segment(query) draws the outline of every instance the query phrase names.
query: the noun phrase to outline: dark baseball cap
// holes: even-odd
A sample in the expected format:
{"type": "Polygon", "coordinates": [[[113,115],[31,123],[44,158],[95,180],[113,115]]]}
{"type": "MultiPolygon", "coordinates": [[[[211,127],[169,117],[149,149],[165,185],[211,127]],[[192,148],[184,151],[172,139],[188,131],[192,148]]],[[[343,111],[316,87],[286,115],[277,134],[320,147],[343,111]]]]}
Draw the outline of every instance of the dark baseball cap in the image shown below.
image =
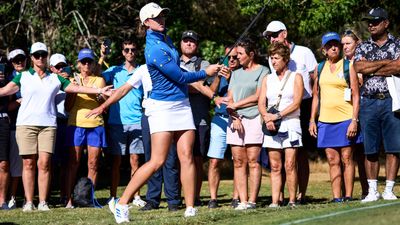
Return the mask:
{"type": "Polygon", "coordinates": [[[376,8],[374,8],[369,11],[368,15],[363,17],[362,20],[365,21],[376,20],[380,19],[384,20],[388,19],[388,14],[386,10],[382,8],[378,7],[376,8]]]}
{"type": "Polygon", "coordinates": [[[199,38],[197,33],[195,31],[191,30],[186,30],[188,31],[184,31],[182,34],[182,38],[181,38],[182,40],[186,38],[188,38],[192,39],[196,42],[198,42],[199,38]]]}

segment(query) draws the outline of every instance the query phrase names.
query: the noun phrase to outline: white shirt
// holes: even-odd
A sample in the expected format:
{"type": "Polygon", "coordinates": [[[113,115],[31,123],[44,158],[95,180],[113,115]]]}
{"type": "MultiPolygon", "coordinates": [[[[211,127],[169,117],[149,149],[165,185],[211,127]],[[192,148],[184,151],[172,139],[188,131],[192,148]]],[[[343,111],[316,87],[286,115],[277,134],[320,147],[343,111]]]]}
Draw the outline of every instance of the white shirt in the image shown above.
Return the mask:
{"type": "Polygon", "coordinates": [[[150,75],[146,64],[141,65],[138,69],[136,69],[133,74],[127,82],[129,84],[134,88],[138,88],[141,86],[143,86],[144,95],[142,104],[143,108],[146,108],[146,103],[152,89],[152,83],[150,75]]]}
{"type": "MultiPolygon", "coordinates": [[[[301,74],[303,78],[304,86],[304,90],[303,99],[307,99],[312,97],[312,92],[310,72],[314,71],[315,67],[317,66],[317,62],[313,53],[309,48],[302,46],[296,45],[292,42],[292,47],[290,57],[291,58],[288,65],[289,70],[294,71],[301,74]]],[[[269,60],[269,65],[271,72],[275,72],[275,70],[272,66],[271,58],[269,57],[268,62],[269,60]]]]}

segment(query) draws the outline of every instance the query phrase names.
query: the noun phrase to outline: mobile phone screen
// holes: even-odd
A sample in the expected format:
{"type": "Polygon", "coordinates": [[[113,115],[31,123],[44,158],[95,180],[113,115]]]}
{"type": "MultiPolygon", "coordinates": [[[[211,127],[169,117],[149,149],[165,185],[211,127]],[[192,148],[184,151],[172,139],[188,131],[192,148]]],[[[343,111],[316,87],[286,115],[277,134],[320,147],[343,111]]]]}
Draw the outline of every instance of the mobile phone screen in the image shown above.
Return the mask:
{"type": "Polygon", "coordinates": [[[5,70],[5,64],[1,63],[0,66],[0,72],[4,74],[5,70]]]}

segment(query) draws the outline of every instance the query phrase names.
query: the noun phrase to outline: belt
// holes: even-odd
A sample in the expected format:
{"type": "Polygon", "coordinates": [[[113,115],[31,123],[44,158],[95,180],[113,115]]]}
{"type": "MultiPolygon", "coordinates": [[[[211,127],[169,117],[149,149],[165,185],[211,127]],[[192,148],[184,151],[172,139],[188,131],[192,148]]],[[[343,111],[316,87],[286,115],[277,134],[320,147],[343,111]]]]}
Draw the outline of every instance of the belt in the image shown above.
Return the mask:
{"type": "Polygon", "coordinates": [[[229,118],[229,115],[222,114],[220,113],[216,113],[217,116],[224,118],[229,118]]]}
{"type": "Polygon", "coordinates": [[[8,118],[8,114],[6,113],[0,113],[0,118],[8,118]]]}
{"type": "Polygon", "coordinates": [[[369,95],[363,95],[363,97],[366,97],[372,99],[377,99],[382,100],[390,97],[390,93],[389,92],[386,92],[382,93],[377,93],[369,95]]]}

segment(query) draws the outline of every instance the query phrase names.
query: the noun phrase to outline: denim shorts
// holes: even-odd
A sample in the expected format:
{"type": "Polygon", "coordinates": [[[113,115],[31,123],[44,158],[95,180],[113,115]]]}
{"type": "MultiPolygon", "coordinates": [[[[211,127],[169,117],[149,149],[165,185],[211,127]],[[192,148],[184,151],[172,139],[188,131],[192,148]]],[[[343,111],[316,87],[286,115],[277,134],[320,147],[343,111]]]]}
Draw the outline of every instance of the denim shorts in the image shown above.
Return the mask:
{"type": "Polygon", "coordinates": [[[92,128],[85,128],[74,126],[68,126],[67,129],[67,142],[66,144],[71,147],[76,146],[86,146],[86,145],[94,147],[107,147],[106,139],[105,130],[103,126],[100,126],[92,128]]]}
{"type": "Polygon", "coordinates": [[[386,153],[400,153],[400,114],[392,112],[392,98],[380,99],[373,99],[361,96],[359,117],[361,126],[361,130],[363,134],[364,138],[364,150],[367,155],[380,153],[379,152],[383,140],[384,149],[386,153]]]}
{"type": "Polygon", "coordinates": [[[228,117],[224,117],[219,115],[215,115],[212,120],[211,125],[210,139],[210,143],[208,151],[207,156],[211,158],[222,159],[224,159],[225,152],[227,148],[226,138],[226,134],[228,122],[228,117]]]}
{"type": "Polygon", "coordinates": [[[141,154],[145,153],[144,152],[142,137],[142,131],[141,124],[121,125],[113,125],[109,124],[109,136],[110,148],[106,151],[113,155],[141,154]]]}

